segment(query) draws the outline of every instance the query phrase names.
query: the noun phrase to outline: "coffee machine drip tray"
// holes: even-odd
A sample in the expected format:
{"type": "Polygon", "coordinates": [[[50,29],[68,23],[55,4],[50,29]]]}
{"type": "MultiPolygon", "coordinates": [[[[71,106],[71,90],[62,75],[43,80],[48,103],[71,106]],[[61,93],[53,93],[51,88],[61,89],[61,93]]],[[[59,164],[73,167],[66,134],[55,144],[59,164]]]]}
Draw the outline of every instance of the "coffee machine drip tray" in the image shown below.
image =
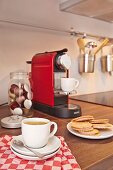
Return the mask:
{"type": "Polygon", "coordinates": [[[56,106],[54,107],[56,112],[56,114],[60,114],[57,116],[61,117],[59,116],[66,118],[72,118],[81,116],[81,109],[79,105],[69,104],[64,104],[66,105],[62,105],[56,106]]]}
{"type": "Polygon", "coordinates": [[[58,94],[69,95],[76,95],[78,93],[76,92],[78,91],[74,90],[70,92],[65,92],[61,90],[56,90],[55,89],[54,94],[58,94]]]}
{"type": "MultiPolygon", "coordinates": [[[[75,109],[75,111],[78,107],[78,105],[70,104],[68,104],[68,109],[71,110],[75,109]]],[[[67,107],[67,106],[66,105],[66,107],[67,107]]]]}
{"type": "Polygon", "coordinates": [[[35,102],[33,102],[33,108],[37,110],[41,111],[53,116],[61,118],[73,118],[81,116],[81,109],[79,105],[69,104],[62,104],[57,106],[53,106],[53,107],[43,104],[35,102]]]}

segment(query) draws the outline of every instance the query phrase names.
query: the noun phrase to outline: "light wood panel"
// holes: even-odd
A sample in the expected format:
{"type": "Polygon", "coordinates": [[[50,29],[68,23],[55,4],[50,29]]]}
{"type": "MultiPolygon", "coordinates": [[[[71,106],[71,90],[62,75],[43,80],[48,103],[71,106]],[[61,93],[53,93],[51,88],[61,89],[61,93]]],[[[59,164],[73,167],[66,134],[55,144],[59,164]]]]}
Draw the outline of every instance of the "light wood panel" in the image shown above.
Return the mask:
{"type": "Polygon", "coordinates": [[[105,1],[101,0],[68,0],[65,2],[61,3],[61,10],[65,10],[64,11],[79,15],[87,16],[90,17],[103,20],[105,21],[112,22],[113,20],[113,1],[111,0],[103,0],[105,1]]]}

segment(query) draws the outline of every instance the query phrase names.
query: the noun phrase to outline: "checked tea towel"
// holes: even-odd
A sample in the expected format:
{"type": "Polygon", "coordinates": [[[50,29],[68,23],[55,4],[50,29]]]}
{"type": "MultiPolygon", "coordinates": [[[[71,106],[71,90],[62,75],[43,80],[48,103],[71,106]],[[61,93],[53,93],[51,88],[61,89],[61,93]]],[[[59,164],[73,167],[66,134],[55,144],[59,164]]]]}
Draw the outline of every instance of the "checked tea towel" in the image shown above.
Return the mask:
{"type": "Polygon", "coordinates": [[[25,160],[16,156],[10,149],[10,141],[12,140],[12,136],[8,135],[3,135],[5,136],[0,137],[0,170],[79,170],[81,169],[75,158],[72,154],[63,137],[59,136],[59,138],[61,141],[61,147],[57,154],[50,158],[46,160],[34,161],[29,160],[25,160]]]}

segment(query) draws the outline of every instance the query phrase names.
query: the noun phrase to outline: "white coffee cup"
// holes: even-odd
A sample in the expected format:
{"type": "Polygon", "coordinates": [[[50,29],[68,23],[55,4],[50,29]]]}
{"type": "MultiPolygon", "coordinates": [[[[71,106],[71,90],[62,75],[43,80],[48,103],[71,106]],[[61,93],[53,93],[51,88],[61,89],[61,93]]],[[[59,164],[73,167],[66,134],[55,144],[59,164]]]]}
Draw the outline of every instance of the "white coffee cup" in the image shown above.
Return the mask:
{"type": "Polygon", "coordinates": [[[51,122],[50,120],[43,118],[27,118],[22,120],[22,137],[24,141],[24,142],[28,147],[35,148],[40,148],[44,146],[48,143],[49,138],[53,137],[57,130],[57,124],[55,122],[51,122]],[[50,130],[52,125],[54,125],[54,127],[51,133],[50,130]]]}
{"type": "Polygon", "coordinates": [[[77,90],[76,89],[79,85],[79,81],[74,78],[61,78],[61,89],[65,92],[72,92],[73,90],[77,90]]]}

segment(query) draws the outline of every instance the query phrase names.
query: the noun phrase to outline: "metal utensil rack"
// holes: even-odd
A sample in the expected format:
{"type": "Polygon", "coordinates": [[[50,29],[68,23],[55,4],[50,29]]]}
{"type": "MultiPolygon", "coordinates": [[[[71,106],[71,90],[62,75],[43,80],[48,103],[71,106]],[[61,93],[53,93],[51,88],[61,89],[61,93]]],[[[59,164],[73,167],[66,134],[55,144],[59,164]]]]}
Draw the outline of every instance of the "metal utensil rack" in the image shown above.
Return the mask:
{"type": "Polygon", "coordinates": [[[43,30],[50,32],[60,33],[68,35],[80,37],[84,37],[85,39],[85,37],[94,38],[100,41],[106,38],[109,38],[110,42],[111,45],[113,42],[113,38],[105,36],[94,35],[89,33],[83,32],[75,31],[73,27],[70,27],[70,30],[62,30],[53,28],[40,26],[36,25],[30,24],[19,22],[18,22],[11,20],[4,20],[0,19],[0,23],[8,24],[25,27],[32,28],[36,29],[40,31],[40,30],[45,31],[43,30]]]}
{"type": "Polygon", "coordinates": [[[74,30],[72,27],[69,32],[71,36],[75,36],[84,38],[88,37],[86,38],[93,38],[97,40],[97,41],[101,41],[106,38],[110,39],[109,40],[108,46],[109,45],[113,44],[113,38],[105,36],[103,36],[95,35],[83,32],[75,31],[74,30]]]}

